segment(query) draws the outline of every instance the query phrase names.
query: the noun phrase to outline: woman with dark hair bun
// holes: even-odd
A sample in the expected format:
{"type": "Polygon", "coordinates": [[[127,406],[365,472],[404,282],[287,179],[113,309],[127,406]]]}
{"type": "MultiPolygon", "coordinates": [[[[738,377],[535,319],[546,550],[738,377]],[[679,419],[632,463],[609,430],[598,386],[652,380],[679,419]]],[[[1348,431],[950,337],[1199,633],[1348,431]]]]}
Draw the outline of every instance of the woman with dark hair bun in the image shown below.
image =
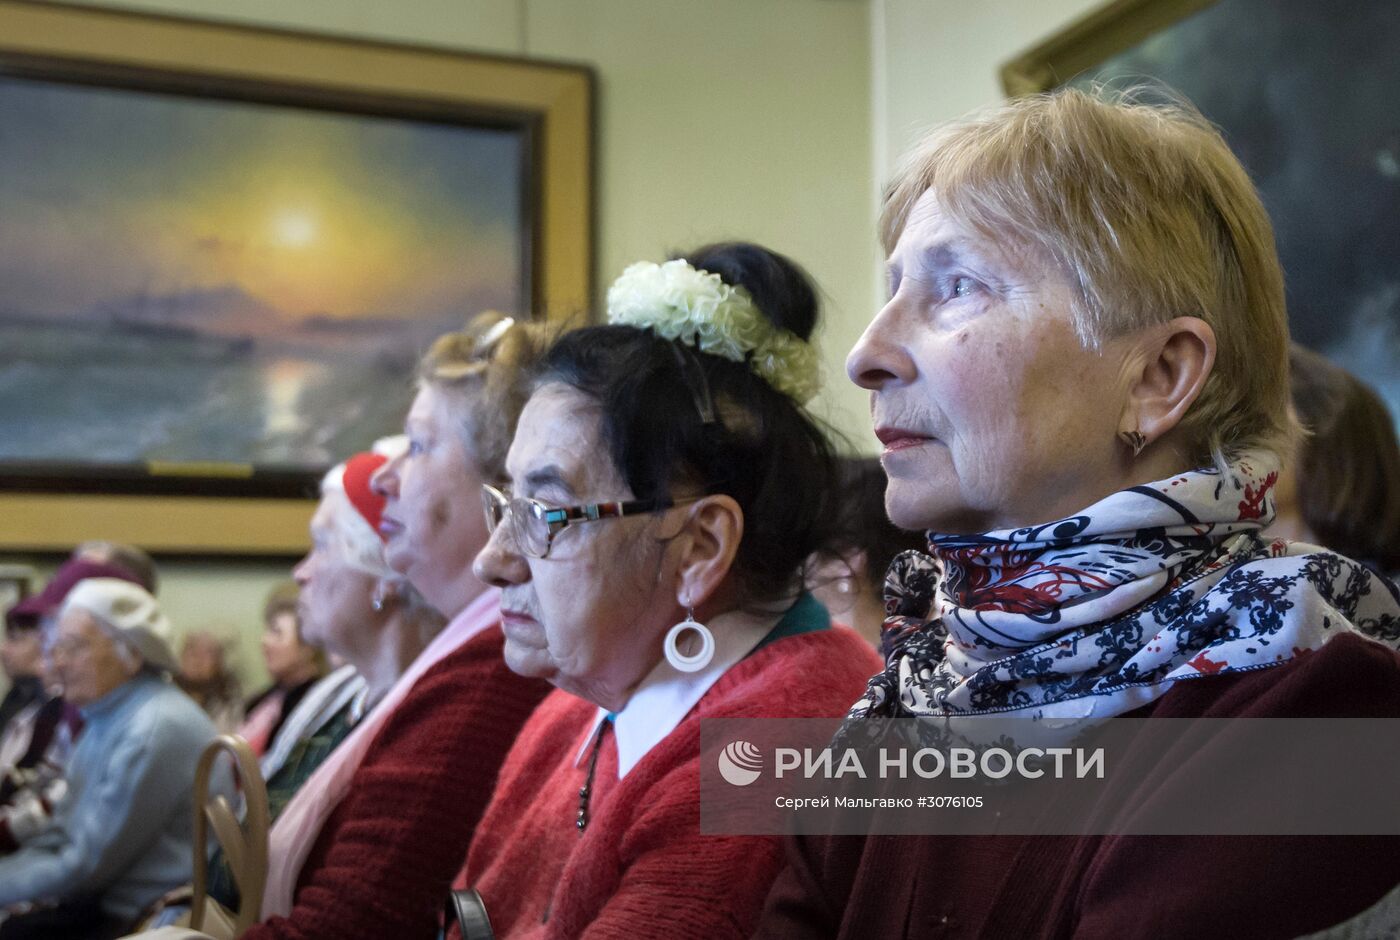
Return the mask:
{"type": "Polygon", "coordinates": [[[808,278],[789,259],[756,245],[722,243],[661,264],[631,265],[608,292],[608,324],[568,332],[548,352],[506,460],[507,487],[483,487],[491,538],[474,563],[479,578],[501,587],[506,662],[519,673],[546,678],[557,687],[526,725],[509,757],[458,884],[473,887],[498,937],[748,936],[782,857],[777,838],[701,836],[699,829],[700,717],[837,717],[856,697],[879,658],[853,632],[830,629],[826,610],[801,588],[805,560],[826,545],[836,468],[827,440],[801,406],[816,392],[816,298],[808,278]]]}

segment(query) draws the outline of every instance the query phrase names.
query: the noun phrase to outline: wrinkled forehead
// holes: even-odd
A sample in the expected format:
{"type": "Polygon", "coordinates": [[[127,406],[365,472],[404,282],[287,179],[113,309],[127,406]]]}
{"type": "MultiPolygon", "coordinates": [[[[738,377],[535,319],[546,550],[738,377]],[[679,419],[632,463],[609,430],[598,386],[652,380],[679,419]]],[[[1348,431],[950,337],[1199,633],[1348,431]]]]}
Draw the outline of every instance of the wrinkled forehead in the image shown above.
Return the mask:
{"type": "Polygon", "coordinates": [[[324,540],[332,540],[332,544],[339,544],[333,540],[338,533],[350,534],[356,524],[356,519],[368,526],[367,522],[359,515],[343,490],[335,489],[324,494],[308,526],[313,539],[324,540]]]}
{"type": "Polygon", "coordinates": [[[953,216],[948,213],[937,190],[929,187],[914,202],[905,220],[904,230],[901,235],[901,241],[910,234],[910,228],[938,228],[949,227],[960,231],[962,227],[953,216]]]}
{"type": "Polygon", "coordinates": [[[983,233],[964,223],[944,206],[935,191],[930,189],[924,192],[913,205],[890,255],[889,262],[893,264],[906,264],[916,260],[936,264],[948,263],[965,256],[999,256],[998,240],[992,235],[983,233]]]}
{"type": "Polygon", "coordinates": [[[405,419],[405,430],[409,437],[431,442],[452,455],[468,462],[470,472],[479,472],[482,465],[481,450],[484,445],[474,436],[477,430],[482,430],[482,414],[477,408],[478,400],[469,392],[423,383],[420,387],[405,419]]]}
{"type": "Polygon", "coordinates": [[[54,632],[57,637],[70,638],[99,639],[106,636],[95,616],[86,610],[75,607],[58,616],[54,632]]]}
{"type": "Polygon", "coordinates": [[[976,224],[967,220],[936,189],[927,189],[914,202],[886,265],[893,268],[917,264],[925,268],[939,269],[966,264],[979,264],[993,267],[1004,273],[1020,273],[1029,277],[1063,273],[1063,266],[1040,244],[1032,241],[1024,230],[1018,231],[1015,220],[988,219],[976,224]]]}
{"type": "Polygon", "coordinates": [[[309,524],[310,531],[313,537],[326,535],[333,531],[336,520],[337,503],[345,498],[339,491],[332,491],[323,496],[309,524]]]}
{"type": "Polygon", "coordinates": [[[610,451],[603,438],[601,405],[583,392],[564,383],[552,382],[538,386],[523,409],[506,462],[508,481],[517,495],[532,496],[547,489],[563,496],[620,498],[621,474],[614,465],[610,451]]]}
{"type": "Polygon", "coordinates": [[[433,384],[421,383],[412,401],[404,423],[409,432],[416,431],[420,432],[436,429],[443,420],[446,404],[440,391],[433,384]]]}

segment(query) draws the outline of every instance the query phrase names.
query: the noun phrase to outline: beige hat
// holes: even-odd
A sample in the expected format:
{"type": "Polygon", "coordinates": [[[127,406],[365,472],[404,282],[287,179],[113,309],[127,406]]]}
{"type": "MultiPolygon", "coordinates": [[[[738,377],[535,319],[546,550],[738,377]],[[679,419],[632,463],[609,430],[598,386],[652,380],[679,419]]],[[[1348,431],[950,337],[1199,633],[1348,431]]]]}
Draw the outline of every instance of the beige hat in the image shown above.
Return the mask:
{"type": "Polygon", "coordinates": [[[178,667],[170,645],[172,633],[169,621],[160,610],[157,600],[140,585],[113,578],[88,578],[77,583],[65,598],[60,617],[74,609],[81,609],[95,617],[114,632],[114,636],[136,651],[147,665],[174,673],[178,667]]]}

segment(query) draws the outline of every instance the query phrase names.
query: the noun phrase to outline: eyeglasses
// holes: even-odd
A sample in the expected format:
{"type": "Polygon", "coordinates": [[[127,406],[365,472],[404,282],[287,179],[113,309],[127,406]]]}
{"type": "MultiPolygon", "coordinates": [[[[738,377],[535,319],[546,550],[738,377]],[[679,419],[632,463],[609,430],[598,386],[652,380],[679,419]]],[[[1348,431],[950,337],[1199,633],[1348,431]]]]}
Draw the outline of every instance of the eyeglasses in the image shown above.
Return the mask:
{"type": "Polygon", "coordinates": [[[71,659],[84,655],[92,649],[93,643],[91,639],[84,637],[68,637],[66,638],[56,638],[47,643],[46,650],[49,657],[54,658],[60,657],[71,659]]]}
{"type": "Polygon", "coordinates": [[[482,499],[488,531],[492,534],[503,522],[510,526],[510,537],[525,554],[538,558],[546,557],[557,534],[571,524],[623,517],[671,508],[676,504],[672,499],[661,499],[605,502],[563,507],[551,507],[537,500],[523,497],[512,497],[487,483],[482,485],[482,499]]]}

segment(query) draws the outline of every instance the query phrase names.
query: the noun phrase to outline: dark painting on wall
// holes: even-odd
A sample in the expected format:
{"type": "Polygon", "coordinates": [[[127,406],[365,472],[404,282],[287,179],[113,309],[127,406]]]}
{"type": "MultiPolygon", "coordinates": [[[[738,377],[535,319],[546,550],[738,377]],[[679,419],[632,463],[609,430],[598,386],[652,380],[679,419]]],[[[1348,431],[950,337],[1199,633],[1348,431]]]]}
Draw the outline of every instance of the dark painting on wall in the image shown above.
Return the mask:
{"type": "Polygon", "coordinates": [[[1400,103],[1400,3],[1363,0],[1319,4],[1313,0],[1222,0],[1203,6],[1200,0],[1132,1],[1101,10],[1098,25],[1009,64],[1002,75],[1011,88],[1016,68],[1040,86],[1105,80],[1117,89],[1145,80],[1163,81],[1186,95],[1217,125],[1256,181],[1273,222],[1286,279],[1293,338],[1319,351],[1375,387],[1400,423],[1400,103]],[[1134,38],[1132,20],[1163,15],[1174,3],[1186,15],[1134,38]],[[1113,34],[1130,40],[1112,51],[1113,34]]]}
{"type": "Polygon", "coordinates": [[[414,361],[431,339],[482,309],[528,310],[527,135],[507,126],[413,119],[127,87],[107,87],[0,74],[0,463],[10,474],[48,465],[97,475],[123,466],[236,464],[306,475],[399,428],[410,396],[414,361]]]}

